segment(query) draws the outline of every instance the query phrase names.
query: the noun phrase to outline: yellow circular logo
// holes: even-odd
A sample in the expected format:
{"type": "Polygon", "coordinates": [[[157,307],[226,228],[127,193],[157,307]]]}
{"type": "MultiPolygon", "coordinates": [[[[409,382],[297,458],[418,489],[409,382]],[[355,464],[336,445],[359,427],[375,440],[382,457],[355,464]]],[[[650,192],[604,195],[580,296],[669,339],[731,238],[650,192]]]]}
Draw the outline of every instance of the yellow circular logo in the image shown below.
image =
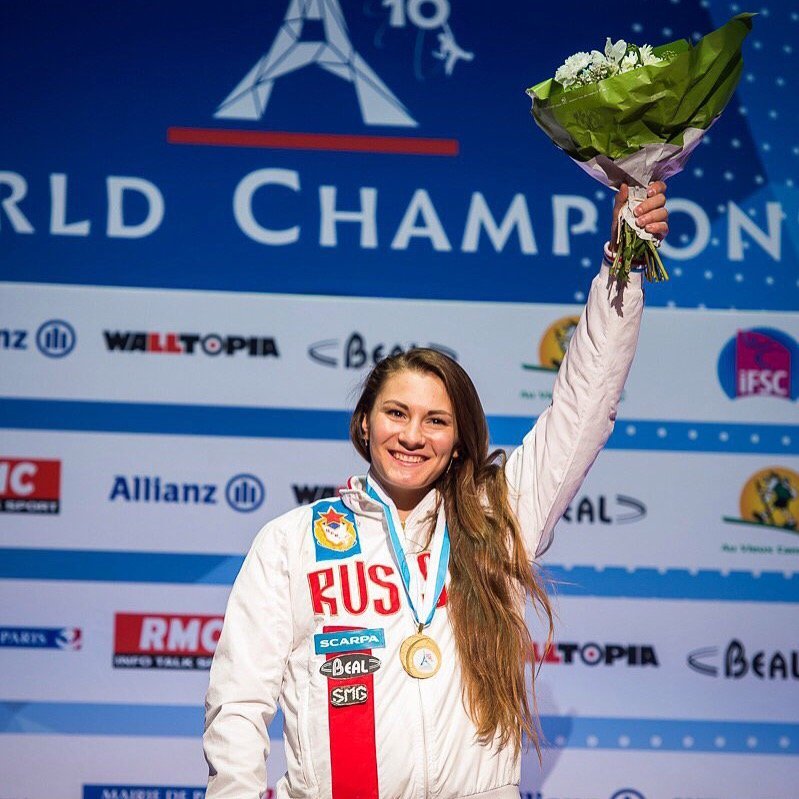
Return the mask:
{"type": "Polygon", "coordinates": [[[579,316],[568,316],[557,320],[548,327],[540,341],[539,350],[539,362],[542,367],[557,371],[560,367],[566,352],[572,335],[579,321],[579,316]]]}
{"type": "Polygon", "coordinates": [[[799,474],[785,467],[770,467],[757,472],[751,476],[743,488],[740,498],[740,510],[742,520],[761,524],[772,527],[789,530],[797,530],[797,519],[799,515],[799,474]]]}

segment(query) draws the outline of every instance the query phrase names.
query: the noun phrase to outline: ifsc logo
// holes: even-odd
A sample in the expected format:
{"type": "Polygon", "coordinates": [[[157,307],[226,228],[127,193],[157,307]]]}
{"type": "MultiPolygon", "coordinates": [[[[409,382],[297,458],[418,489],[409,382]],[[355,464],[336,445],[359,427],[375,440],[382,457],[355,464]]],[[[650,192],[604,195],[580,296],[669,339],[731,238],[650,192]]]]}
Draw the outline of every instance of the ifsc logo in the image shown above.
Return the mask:
{"type": "Polygon", "coordinates": [[[76,343],[76,335],[73,327],[63,319],[53,319],[43,323],[37,330],[35,339],[38,350],[48,358],[61,358],[71,353],[76,343]]]}
{"type": "Polygon", "coordinates": [[[253,474],[237,474],[229,480],[225,489],[226,499],[231,508],[239,512],[246,513],[253,512],[261,506],[265,498],[265,489],[261,480],[253,474]]]}
{"type": "Polygon", "coordinates": [[[558,319],[549,325],[540,340],[538,352],[538,364],[525,363],[521,366],[529,371],[557,372],[566,354],[570,341],[579,321],[579,316],[570,315],[558,319]]]}
{"type": "Polygon", "coordinates": [[[736,335],[727,341],[720,353],[717,365],[717,376],[722,389],[729,398],[734,400],[747,397],[774,397],[796,401],[799,396],[799,344],[789,335],[778,329],[763,327],[737,331],[736,335]]]}

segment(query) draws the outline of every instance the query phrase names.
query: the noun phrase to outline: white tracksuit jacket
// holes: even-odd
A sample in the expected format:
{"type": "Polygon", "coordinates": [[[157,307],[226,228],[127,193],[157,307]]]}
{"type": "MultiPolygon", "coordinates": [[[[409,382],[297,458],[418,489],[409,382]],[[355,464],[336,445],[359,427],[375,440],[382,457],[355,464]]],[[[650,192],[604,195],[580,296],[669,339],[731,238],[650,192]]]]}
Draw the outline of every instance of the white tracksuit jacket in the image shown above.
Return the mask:
{"type": "MultiPolygon", "coordinates": [[[[280,705],[283,713],[287,773],[277,784],[277,799],[457,799],[517,799],[521,765],[510,747],[484,746],[475,741],[474,727],[462,704],[460,668],[443,593],[428,633],[440,646],[443,664],[435,676],[420,681],[404,672],[399,657],[400,642],[417,631],[389,544],[382,507],[365,493],[363,479],[354,478],[340,497],[297,508],[266,524],[256,538],[233,587],[212,668],[206,702],[205,752],[210,772],[207,799],[257,799],[266,792],[267,727],[280,705]],[[359,673],[346,675],[353,662],[359,673]]],[[[621,295],[605,264],[592,283],[588,301],[555,382],[552,403],[508,460],[506,472],[514,508],[532,558],[549,547],[553,530],[613,428],[617,404],[634,355],[643,305],[641,275],[633,273],[621,295]]],[[[405,542],[410,566],[426,572],[426,558],[417,542],[427,540],[425,520],[436,501],[433,490],[405,521],[405,542]]]]}

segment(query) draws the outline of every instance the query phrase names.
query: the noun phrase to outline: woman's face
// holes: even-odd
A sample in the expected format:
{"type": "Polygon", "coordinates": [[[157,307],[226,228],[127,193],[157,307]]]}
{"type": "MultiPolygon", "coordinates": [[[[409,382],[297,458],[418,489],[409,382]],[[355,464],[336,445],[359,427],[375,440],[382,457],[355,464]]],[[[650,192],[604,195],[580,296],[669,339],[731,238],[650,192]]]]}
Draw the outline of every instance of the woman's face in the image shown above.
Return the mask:
{"type": "Polygon", "coordinates": [[[455,421],[451,400],[441,379],[429,373],[406,370],[389,377],[378,395],[369,416],[363,423],[363,433],[368,436],[372,472],[395,503],[399,511],[411,511],[448,466],[456,443],[455,421]]]}

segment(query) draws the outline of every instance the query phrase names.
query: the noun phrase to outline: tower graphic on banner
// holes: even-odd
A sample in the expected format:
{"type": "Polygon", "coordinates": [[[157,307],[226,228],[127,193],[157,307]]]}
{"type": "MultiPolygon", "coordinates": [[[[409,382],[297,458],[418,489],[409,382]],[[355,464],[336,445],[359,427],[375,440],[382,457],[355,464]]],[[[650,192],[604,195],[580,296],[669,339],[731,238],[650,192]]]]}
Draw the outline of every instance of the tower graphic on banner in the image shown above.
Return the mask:
{"type": "Polygon", "coordinates": [[[417,123],[404,106],[356,51],[350,41],[345,20],[338,0],[291,0],[283,22],[269,50],[220,105],[215,113],[215,118],[258,120],[265,113],[275,81],[279,78],[311,64],[315,64],[354,85],[363,121],[366,125],[378,125],[416,127],[417,123]],[[322,21],[325,41],[300,41],[305,20],[322,21]]]}

